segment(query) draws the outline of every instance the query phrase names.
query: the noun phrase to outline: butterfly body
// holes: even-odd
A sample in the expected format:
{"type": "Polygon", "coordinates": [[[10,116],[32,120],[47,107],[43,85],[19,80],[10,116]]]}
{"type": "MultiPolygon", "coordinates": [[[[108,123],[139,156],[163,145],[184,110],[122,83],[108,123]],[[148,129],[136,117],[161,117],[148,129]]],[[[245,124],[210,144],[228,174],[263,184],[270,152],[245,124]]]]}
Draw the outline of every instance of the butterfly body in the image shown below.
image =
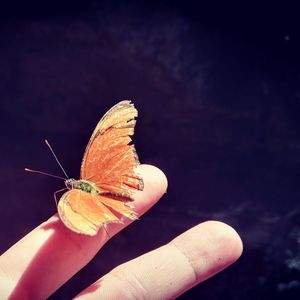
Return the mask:
{"type": "Polygon", "coordinates": [[[70,190],[73,189],[78,189],[83,191],[84,192],[89,193],[93,195],[97,195],[100,194],[100,190],[96,185],[96,184],[90,181],[81,179],[82,180],[78,180],[71,178],[72,179],[67,179],[65,182],[66,187],[70,190]]]}
{"type": "Polygon", "coordinates": [[[75,232],[92,236],[96,235],[100,227],[110,223],[122,223],[122,217],[124,216],[132,220],[136,220],[138,216],[134,210],[132,204],[134,197],[134,193],[139,190],[143,190],[143,179],[135,172],[139,162],[134,145],[130,144],[136,121],[137,111],[132,103],[128,100],[124,100],[113,106],[101,119],[98,123],[94,131],[86,148],[82,161],[79,180],[69,179],[65,180],[65,185],[69,190],[61,196],[57,206],[60,218],[66,227],[75,232]]]}

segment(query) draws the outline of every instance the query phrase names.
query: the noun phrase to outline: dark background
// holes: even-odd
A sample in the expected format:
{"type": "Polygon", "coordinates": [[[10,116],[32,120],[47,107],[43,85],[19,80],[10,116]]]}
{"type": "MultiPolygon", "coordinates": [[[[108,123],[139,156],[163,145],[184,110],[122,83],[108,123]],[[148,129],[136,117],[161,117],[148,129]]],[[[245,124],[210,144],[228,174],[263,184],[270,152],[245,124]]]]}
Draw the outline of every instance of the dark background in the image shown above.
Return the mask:
{"type": "Polygon", "coordinates": [[[62,187],[62,181],[28,174],[22,170],[25,166],[61,175],[58,167],[43,142],[46,137],[55,149],[68,173],[78,179],[81,159],[87,142],[95,125],[106,110],[121,99],[132,99],[140,112],[134,140],[141,162],[157,165],[165,172],[169,180],[168,194],[151,211],[108,243],[91,263],[53,295],[50,299],[68,299],[117,265],[165,243],[192,226],[209,219],[224,221],[233,226],[240,234],[244,243],[244,253],[240,260],[228,269],[183,295],[181,299],[298,299],[300,292],[300,191],[299,187],[300,173],[300,34],[299,9],[286,1],[257,4],[251,1],[242,3],[216,2],[163,1],[159,2],[118,1],[113,4],[108,1],[32,2],[19,3],[13,1],[0,8],[0,89],[1,163],[0,247],[2,252],[56,211],[52,193],[62,187]]]}

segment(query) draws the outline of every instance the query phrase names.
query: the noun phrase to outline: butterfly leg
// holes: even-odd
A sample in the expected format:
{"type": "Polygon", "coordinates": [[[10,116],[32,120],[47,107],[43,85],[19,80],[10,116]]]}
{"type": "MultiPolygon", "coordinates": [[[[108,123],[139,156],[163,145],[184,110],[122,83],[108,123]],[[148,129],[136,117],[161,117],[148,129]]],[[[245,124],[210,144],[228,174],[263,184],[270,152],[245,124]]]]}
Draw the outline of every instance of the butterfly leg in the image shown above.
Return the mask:
{"type": "Polygon", "coordinates": [[[53,194],[55,200],[56,206],[57,208],[58,202],[56,196],[56,194],[65,190],[67,190],[67,188],[63,188],[63,189],[58,190],[54,192],[54,196],[53,194]]]}
{"type": "Polygon", "coordinates": [[[111,238],[111,237],[108,232],[107,229],[107,224],[103,224],[103,228],[106,233],[106,235],[109,237],[107,238],[111,238]]]}

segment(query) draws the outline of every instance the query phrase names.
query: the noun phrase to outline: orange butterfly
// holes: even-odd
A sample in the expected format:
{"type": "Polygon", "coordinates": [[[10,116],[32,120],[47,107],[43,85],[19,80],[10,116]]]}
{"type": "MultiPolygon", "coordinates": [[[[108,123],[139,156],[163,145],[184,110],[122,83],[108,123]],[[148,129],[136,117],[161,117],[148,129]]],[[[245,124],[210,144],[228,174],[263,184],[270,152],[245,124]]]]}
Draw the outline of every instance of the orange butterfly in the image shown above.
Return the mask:
{"type": "Polygon", "coordinates": [[[63,194],[58,203],[58,211],[60,218],[66,227],[75,232],[92,236],[96,235],[100,227],[106,224],[114,222],[122,222],[116,213],[132,220],[137,219],[137,215],[130,204],[133,200],[132,196],[134,191],[139,190],[143,190],[143,179],[136,173],[135,169],[139,163],[134,145],[128,145],[131,141],[131,137],[134,133],[134,129],[138,113],[133,104],[129,101],[125,100],[120,102],[111,108],[102,118],[97,125],[86,148],[81,165],[80,180],[66,179],[65,184],[69,191],[63,194]]]}

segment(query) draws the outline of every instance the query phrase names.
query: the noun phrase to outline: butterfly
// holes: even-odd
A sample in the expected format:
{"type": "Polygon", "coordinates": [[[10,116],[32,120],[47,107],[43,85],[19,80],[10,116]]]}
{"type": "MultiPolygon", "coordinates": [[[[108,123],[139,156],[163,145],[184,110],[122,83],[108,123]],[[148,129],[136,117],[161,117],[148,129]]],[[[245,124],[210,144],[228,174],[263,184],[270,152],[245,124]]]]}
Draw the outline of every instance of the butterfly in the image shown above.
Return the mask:
{"type": "Polygon", "coordinates": [[[138,217],[131,204],[134,192],[138,190],[143,190],[144,184],[142,178],[136,173],[136,168],[139,164],[139,160],[134,145],[130,143],[133,135],[138,113],[131,101],[124,100],[113,106],[100,120],[92,134],[87,146],[82,160],[79,180],[72,179],[66,179],[65,184],[68,191],[63,194],[60,199],[57,206],[59,217],[66,227],[77,233],[93,236],[97,234],[99,228],[109,223],[120,223],[123,215],[129,219],[134,220],[138,217]]]}

